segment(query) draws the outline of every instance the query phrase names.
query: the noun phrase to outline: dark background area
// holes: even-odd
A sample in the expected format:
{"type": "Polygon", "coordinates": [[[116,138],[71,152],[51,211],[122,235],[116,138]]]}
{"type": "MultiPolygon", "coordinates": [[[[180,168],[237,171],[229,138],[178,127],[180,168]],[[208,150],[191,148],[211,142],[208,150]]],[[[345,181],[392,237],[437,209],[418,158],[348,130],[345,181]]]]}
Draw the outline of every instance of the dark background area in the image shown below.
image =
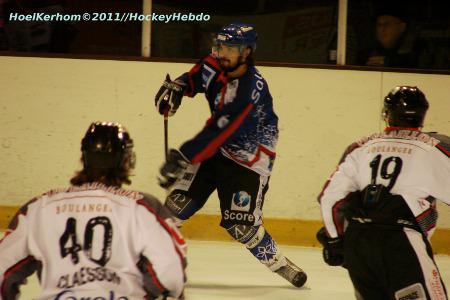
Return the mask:
{"type": "MultiPolygon", "coordinates": [[[[254,24],[259,34],[256,59],[260,61],[283,62],[310,64],[336,64],[330,55],[336,46],[338,0],[332,0],[259,0],[241,1],[233,0],[220,3],[216,1],[200,0],[183,1],[179,0],[153,0],[151,12],[161,14],[170,14],[174,12],[189,13],[202,13],[211,15],[210,21],[192,22],[175,21],[167,23],[159,22],[152,22],[152,56],[162,58],[198,58],[210,52],[214,33],[223,25],[236,21],[254,24]]],[[[10,12],[28,13],[33,12],[58,12],[63,13],[108,12],[114,13],[142,11],[142,1],[136,0],[0,0],[0,50],[7,51],[41,53],[58,53],[133,56],[140,56],[141,46],[141,23],[137,21],[129,22],[9,22],[7,17],[10,12]]],[[[408,29],[420,47],[419,68],[449,70],[450,28],[450,20],[445,2],[436,0],[395,0],[388,2],[376,0],[348,0],[347,65],[364,65],[357,57],[365,49],[374,44],[375,15],[380,8],[396,5],[400,5],[408,19],[408,29]]]]}

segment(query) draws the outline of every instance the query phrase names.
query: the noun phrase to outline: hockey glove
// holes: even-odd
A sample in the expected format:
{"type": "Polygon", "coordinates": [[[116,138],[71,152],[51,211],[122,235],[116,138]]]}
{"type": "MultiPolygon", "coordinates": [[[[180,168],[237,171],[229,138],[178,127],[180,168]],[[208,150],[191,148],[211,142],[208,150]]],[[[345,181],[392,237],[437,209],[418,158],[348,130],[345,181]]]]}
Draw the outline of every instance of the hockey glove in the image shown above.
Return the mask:
{"type": "Polygon", "coordinates": [[[167,161],[161,166],[160,171],[160,177],[158,178],[159,184],[162,188],[168,189],[174,184],[181,175],[184,169],[188,166],[189,162],[180,151],[174,149],[170,149],[167,157],[167,161]]]}
{"type": "Polygon", "coordinates": [[[323,245],[323,258],[326,263],[331,266],[344,266],[344,256],[343,241],[342,237],[335,238],[331,238],[327,235],[325,227],[323,227],[317,232],[316,236],[317,240],[323,245]]]}
{"type": "Polygon", "coordinates": [[[170,77],[167,73],[166,78],[158,92],[155,97],[155,105],[158,112],[163,116],[167,111],[169,116],[174,115],[181,103],[182,97],[183,97],[185,84],[180,81],[171,81],[170,77]]]}

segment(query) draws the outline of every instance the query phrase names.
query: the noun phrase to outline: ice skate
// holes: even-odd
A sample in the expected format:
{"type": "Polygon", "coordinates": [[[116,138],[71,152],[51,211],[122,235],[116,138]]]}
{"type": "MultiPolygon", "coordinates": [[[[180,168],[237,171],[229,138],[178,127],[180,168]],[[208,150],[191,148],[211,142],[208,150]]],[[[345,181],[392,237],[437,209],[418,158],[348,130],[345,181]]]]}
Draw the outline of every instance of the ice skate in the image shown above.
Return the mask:
{"type": "Polygon", "coordinates": [[[305,272],[288,259],[286,258],[287,263],[286,265],[281,267],[277,270],[275,272],[287,280],[295,286],[298,287],[302,287],[305,283],[307,279],[307,276],[305,272]]]}

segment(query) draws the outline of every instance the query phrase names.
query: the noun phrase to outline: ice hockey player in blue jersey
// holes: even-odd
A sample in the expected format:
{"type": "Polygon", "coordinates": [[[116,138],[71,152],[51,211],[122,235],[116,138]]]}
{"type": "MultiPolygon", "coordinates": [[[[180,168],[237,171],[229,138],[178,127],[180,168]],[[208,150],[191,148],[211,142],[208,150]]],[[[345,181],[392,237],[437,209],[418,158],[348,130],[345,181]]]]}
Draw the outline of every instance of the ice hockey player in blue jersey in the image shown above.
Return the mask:
{"type": "Polygon", "coordinates": [[[213,191],[217,190],[219,197],[222,217],[220,225],[236,240],[245,245],[250,252],[264,265],[298,287],[303,286],[307,278],[305,273],[282,254],[276,243],[262,225],[262,209],[275,157],[275,151],[278,135],[278,118],[273,109],[273,104],[267,83],[261,74],[254,66],[253,55],[256,49],[257,33],[252,25],[235,23],[222,28],[217,34],[213,51],[193,66],[191,70],[172,81],[167,77],[155,98],[155,104],[159,113],[172,116],[180,105],[183,96],[193,97],[198,93],[204,93],[211,112],[211,116],[204,127],[196,136],[182,144],[178,150],[172,148],[160,170],[160,186],[171,190],[164,204],[174,215],[180,224],[201,209],[213,191]]]}

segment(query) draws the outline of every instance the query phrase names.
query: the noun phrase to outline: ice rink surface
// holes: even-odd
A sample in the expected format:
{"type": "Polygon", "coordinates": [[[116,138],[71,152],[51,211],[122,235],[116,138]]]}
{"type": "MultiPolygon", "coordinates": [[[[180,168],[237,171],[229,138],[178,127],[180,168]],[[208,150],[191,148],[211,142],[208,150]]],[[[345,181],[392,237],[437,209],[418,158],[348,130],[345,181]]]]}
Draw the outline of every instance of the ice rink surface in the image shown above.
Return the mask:
{"type": "MultiPolygon", "coordinates": [[[[297,289],[276,274],[271,272],[263,266],[240,244],[231,242],[196,241],[188,240],[188,267],[187,271],[188,281],[185,292],[186,300],[222,300],[226,299],[259,300],[288,300],[292,299],[313,300],[323,300],[327,299],[342,300],[354,299],[352,285],[345,269],[338,267],[329,267],[322,261],[320,249],[289,246],[280,246],[285,255],[305,270],[308,275],[308,280],[304,287],[297,289]]],[[[437,255],[436,260],[446,286],[450,288],[450,256],[437,255]]],[[[22,288],[21,300],[31,300],[38,294],[40,289],[36,278],[34,275],[27,285],[22,288]]]]}

